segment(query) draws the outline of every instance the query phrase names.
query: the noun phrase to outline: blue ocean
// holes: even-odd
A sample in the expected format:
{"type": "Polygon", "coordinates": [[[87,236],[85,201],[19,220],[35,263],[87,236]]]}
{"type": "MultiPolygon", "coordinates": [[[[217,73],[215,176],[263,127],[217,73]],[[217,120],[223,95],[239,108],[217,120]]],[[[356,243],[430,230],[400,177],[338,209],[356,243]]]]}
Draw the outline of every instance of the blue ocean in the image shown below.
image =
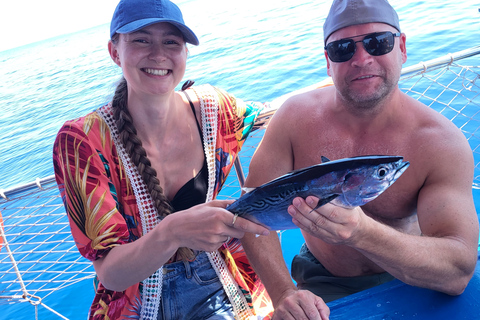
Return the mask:
{"type": "MultiPolygon", "coordinates": [[[[331,1],[287,0],[268,1],[248,0],[237,1],[207,0],[181,0],[176,2],[183,11],[186,23],[198,35],[200,46],[189,46],[189,56],[185,78],[195,80],[196,84],[211,83],[245,100],[270,101],[281,95],[316,83],[327,77],[323,45],[323,24],[331,1]]],[[[92,28],[0,52],[0,97],[2,104],[0,111],[0,189],[7,189],[52,175],[53,171],[51,158],[52,146],[57,131],[66,120],[81,116],[109,102],[122,70],[111,61],[108,53],[109,25],[101,25],[92,28]]],[[[408,59],[405,67],[479,45],[480,15],[478,1],[433,1],[389,0],[399,14],[402,31],[406,34],[408,59]]],[[[69,299],[59,300],[56,308],[63,304],[62,313],[71,319],[84,319],[93,294],[90,283],[87,288],[75,286],[66,289],[69,299]]],[[[0,305],[0,319],[32,319],[33,315],[12,314],[8,306],[0,305]]]]}

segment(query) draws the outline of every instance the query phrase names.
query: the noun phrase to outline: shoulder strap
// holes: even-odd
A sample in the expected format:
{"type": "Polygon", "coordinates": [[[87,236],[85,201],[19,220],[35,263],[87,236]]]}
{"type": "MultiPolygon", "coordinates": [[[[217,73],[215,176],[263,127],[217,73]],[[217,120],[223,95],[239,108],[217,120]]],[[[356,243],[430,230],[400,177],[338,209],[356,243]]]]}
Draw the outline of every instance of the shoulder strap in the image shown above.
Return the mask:
{"type": "Polygon", "coordinates": [[[199,123],[197,118],[195,109],[194,105],[186,91],[183,91],[183,92],[187,98],[187,101],[188,99],[192,111],[194,115],[198,130],[202,141],[202,146],[203,144],[203,135],[200,124],[199,123]]]}

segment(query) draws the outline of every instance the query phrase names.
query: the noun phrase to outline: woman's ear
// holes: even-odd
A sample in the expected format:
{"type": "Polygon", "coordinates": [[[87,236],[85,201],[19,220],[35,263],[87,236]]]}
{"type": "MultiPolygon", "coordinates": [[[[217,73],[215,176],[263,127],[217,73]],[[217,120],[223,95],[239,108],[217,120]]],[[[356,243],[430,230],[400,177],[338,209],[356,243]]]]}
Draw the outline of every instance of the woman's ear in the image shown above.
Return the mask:
{"type": "Polygon", "coordinates": [[[121,67],[120,57],[118,53],[118,51],[115,44],[114,44],[111,39],[108,43],[108,47],[109,53],[112,59],[117,65],[121,67]]]}

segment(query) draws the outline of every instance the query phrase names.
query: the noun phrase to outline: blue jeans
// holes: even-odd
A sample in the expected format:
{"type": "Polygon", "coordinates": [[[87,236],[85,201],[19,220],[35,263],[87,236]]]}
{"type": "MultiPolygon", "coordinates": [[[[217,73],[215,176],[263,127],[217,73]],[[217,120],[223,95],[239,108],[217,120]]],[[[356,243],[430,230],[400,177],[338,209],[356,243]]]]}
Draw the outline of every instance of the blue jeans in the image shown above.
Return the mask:
{"type": "Polygon", "coordinates": [[[176,319],[181,320],[193,319],[197,320],[204,319],[234,319],[231,304],[215,271],[211,265],[205,252],[200,252],[193,262],[184,261],[180,261],[165,265],[163,269],[163,280],[162,295],[159,308],[158,316],[158,320],[176,319]]]}

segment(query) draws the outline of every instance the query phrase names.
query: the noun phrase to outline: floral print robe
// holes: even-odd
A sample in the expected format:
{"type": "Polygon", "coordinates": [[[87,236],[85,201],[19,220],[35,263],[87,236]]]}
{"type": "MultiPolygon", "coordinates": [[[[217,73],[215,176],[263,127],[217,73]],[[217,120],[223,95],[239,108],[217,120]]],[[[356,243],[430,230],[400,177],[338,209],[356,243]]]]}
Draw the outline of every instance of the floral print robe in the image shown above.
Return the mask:
{"type": "MultiPolygon", "coordinates": [[[[53,159],[55,174],[68,216],[72,233],[78,249],[82,256],[92,261],[105,256],[113,247],[134,241],[143,235],[141,218],[137,199],[112,136],[112,129],[99,114],[111,114],[111,105],[106,105],[98,110],[80,118],[66,122],[59,131],[54,144],[53,159]]],[[[210,172],[210,177],[214,177],[212,199],[218,194],[229,173],[240,150],[251,129],[254,122],[262,107],[260,103],[245,103],[221,90],[207,85],[188,89],[198,96],[201,103],[203,130],[211,130],[210,134],[204,133],[204,144],[211,144],[215,151],[213,168],[215,172],[210,172]],[[216,114],[208,114],[207,105],[213,102],[217,103],[218,107],[216,114]],[[209,95],[202,94],[209,91],[209,95]]],[[[247,302],[252,314],[266,314],[272,311],[272,305],[263,285],[249,264],[239,240],[235,239],[220,249],[219,253],[233,278],[247,302]]],[[[96,291],[93,303],[90,309],[89,319],[139,319],[141,314],[143,282],[127,288],[124,292],[117,292],[106,289],[101,283],[95,281],[96,291]]],[[[146,198],[141,201],[152,201],[146,198]]]]}

